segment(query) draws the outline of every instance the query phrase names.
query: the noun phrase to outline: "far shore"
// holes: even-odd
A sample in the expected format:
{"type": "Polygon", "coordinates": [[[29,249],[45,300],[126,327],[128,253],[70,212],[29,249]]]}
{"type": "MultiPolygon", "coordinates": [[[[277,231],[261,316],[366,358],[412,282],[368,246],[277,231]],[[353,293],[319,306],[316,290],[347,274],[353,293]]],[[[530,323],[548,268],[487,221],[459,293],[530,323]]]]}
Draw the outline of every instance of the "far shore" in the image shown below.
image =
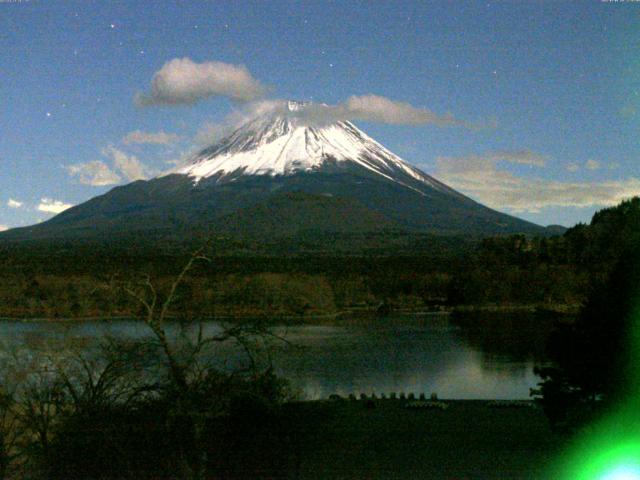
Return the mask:
{"type": "MultiPolygon", "coordinates": [[[[206,321],[219,321],[232,322],[245,321],[251,319],[268,319],[272,322],[293,323],[321,323],[325,321],[333,321],[341,319],[370,319],[377,318],[381,319],[398,316],[415,316],[448,315],[458,313],[485,313],[508,314],[524,313],[528,314],[569,315],[576,315],[580,308],[580,304],[560,305],[518,304],[499,305],[495,303],[485,305],[459,305],[453,306],[439,305],[429,308],[393,308],[383,311],[379,308],[356,307],[333,312],[313,312],[299,315],[257,312],[248,312],[228,313],[217,315],[207,315],[199,318],[206,321]]],[[[45,322],[84,322],[107,321],[126,321],[138,319],[135,315],[99,315],[79,317],[52,317],[21,315],[0,315],[0,321],[45,322]]],[[[169,319],[178,319],[179,315],[170,315],[169,319]]]]}

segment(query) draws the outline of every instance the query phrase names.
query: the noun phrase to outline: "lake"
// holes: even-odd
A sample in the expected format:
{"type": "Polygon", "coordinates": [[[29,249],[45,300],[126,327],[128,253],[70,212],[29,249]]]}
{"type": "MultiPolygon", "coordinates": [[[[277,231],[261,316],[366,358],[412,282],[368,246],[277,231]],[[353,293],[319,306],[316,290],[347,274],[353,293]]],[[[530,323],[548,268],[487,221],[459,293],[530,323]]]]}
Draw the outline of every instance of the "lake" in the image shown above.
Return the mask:
{"type": "MultiPolygon", "coordinates": [[[[530,390],[539,380],[533,372],[534,366],[544,361],[544,345],[550,322],[543,317],[523,314],[515,315],[494,314],[453,316],[440,314],[389,317],[364,320],[335,320],[329,323],[280,326],[274,327],[274,332],[287,339],[288,343],[275,343],[270,350],[270,356],[277,372],[291,381],[292,385],[308,399],[326,398],[335,393],[342,395],[400,392],[429,395],[434,391],[440,398],[457,399],[528,399],[530,390]]],[[[145,324],[132,320],[53,323],[44,321],[0,321],[0,341],[6,349],[32,349],[44,339],[65,341],[75,338],[95,339],[107,334],[119,337],[143,337],[149,334],[145,324]]],[[[207,322],[207,331],[220,330],[220,323],[207,322]]],[[[223,357],[233,357],[231,350],[222,353],[223,357]]]]}

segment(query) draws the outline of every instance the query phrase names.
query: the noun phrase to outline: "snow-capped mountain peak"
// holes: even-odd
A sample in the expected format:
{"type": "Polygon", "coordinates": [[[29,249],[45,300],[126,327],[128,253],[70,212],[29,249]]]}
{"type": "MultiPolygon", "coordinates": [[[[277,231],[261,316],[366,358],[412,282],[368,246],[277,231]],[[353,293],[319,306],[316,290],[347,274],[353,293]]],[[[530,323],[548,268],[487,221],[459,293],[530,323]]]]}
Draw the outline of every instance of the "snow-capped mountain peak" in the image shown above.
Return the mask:
{"type": "Polygon", "coordinates": [[[304,106],[308,104],[308,102],[293,101],[291,100],[287,102],[287,110],[291,112],[297,111],[301,111],[302,110],[304,106]]]}
{"type": "MultiPolygon", "coordinates": [[[[221,236],[262,245],[267,237],[279,245],[278,239],[287,239],[285,243],[301,240],[301,252],[314,247],[310,235],[333,239],[336,233],[354,234],[392,232],[392,236],[383,235],[385,244],[395,249],[397,239],[409,232],[452,235],[491,235],[509,233],[545,232],[542,228],[490,209],[455,191],[399,158],[348,121],[330,121],[336,116],[324,105],[289,102],[276,105],[277,110],[250,120],[225,138],[194,156],[188,165],[147,181],[134,181],[67,210],[47,221],[34,226],[1,233],[0,238],[34,240],[52,238],[87,239],[118,238],[123,242],[141,238],[158,236],[170,242],[183,238],[192,240],[218,231],[221,236]]],[[[369,252],[375,243],[354,241],[348,248],[358,252],[369,252]]],[[[319,243],[323,255],[334,243],[319,243]]],[[[417,237],[410,236],[412,246],[417,237]]]]}
{"type": "Polygon", "coordinates": [[[415,182],[450,193],[458,193],[407,163],[368,136],[349,121],[318,125],[305,119],[304,109],[309,103],[288,101],[285,113],[266,114],[248,122],[219,142],[203,150],[193,157],[189,165],[179,168],[174,173],[191,176],[197,184],[203,179],[214,178],[219,182],[235,178],[239,175],[263,175],[276,176],[318,171],[328,164],[358,166],[392,181],[416,190],[415,182]]]}

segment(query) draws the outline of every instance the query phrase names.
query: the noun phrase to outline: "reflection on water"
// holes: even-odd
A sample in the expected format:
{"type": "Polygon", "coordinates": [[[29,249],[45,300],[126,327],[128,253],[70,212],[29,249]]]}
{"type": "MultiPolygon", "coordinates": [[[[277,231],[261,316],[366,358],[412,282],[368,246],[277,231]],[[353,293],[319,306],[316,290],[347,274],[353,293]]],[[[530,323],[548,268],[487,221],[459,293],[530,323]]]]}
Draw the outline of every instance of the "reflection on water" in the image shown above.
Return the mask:
{"type": "MultiPolygon", "coordinates": [[[[476,317],[468,316],[453,318],[442,315],[430,316],[376,319],[367,321],[338,321],[333,325],[280,326],[275,328],[275,333],[284,336],[289,343],[276,344],[270,353],[275,368],[309,399],[324,398],[331,394],[409,392],[429,394],[436,391],[440,398],[473,399],[493,398],[502,399],[528,399],[530,389],[539,381],[533,373],[534,363],[544,360],[544,344],[549,325],[548,320],[521,316],[509,318],[495,315],[476,317]]],[[[144,337],[150,335],[145,326],[137,321],[113,321],[109,322],[58,323],[38,322],[0,322],[0,338],[5,348],[36,349],[41,342],[56,339],[65,341],[99,338],[106,334],[118,337],[144,337]]],[[[220,331],[220,324],[210,321],[206,326],[209,332],[220,331]]],[[[230,350],[220,352],[220,357],[234,356],[230,350]]]]}

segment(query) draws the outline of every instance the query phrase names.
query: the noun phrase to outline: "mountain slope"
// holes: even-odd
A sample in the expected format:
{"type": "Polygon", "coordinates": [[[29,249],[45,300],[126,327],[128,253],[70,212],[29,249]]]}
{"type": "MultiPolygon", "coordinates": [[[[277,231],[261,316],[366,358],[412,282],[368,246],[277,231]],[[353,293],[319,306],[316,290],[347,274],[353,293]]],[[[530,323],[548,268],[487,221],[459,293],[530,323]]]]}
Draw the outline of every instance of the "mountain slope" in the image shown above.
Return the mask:
{"type": "Polygon", "coordinates": [[[221,141],[195,155],[189,164],[159,177],[122,186],[70,209],[39,225],[5,232],[0,238],[26,239],[33,238],[83,238],[147,232],[153,238],[180,236],[180,232],[221,231],[236,235],[294,235],[301,230],[334,231],[338,232],[391,229],[452,235],[488,235],[514,233],[545,234],[542,227],[490,209],[463,195],[402,160],[349,122],[314,124],[303,117],[305,104],[290,103],[284,112],[271,113],[252,120],[221,141]]]}

